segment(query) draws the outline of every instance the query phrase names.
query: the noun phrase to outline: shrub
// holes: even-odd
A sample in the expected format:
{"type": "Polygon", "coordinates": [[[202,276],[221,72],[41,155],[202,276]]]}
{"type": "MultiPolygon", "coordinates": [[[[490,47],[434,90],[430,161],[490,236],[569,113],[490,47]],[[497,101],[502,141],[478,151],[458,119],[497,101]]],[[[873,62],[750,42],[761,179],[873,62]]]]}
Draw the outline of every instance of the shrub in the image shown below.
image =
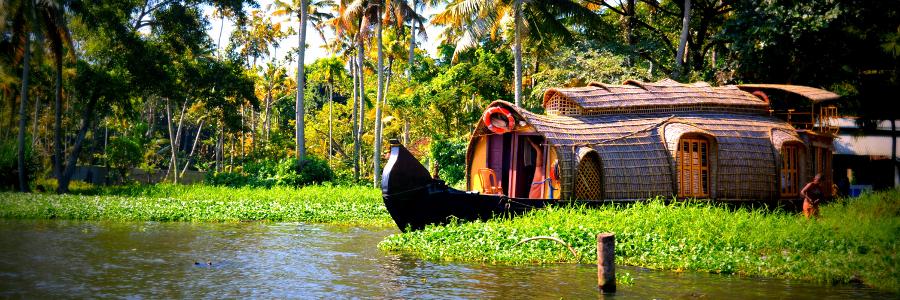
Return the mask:
{"type": "Polygon", "coordinates": [[[430,153],[437,163],[439,167],[439,176],[448,184],[452,186],[462,181],[465,177],[465,170],[466,140],[462,138],[452,139],[434,138],[431,145],[430,153]]]}
{"type": "MultiPolygon", "coordinates": [[[[18,154],[17,143],[15,139],[8,139],[10,140],[0,141],[0,174],[5,174],[0,177],[0,190],[18,189],[18,154]]],[[[30,141],[30,138],[26,138],[25,148],[26,166],[26,173],[30,178],[35,174],[38,168],[38,164],[34,157],[30,141]]]]}
{"type": "Polygon", "coordinates": [[[331,181],[334,177],[334,173],[324,160],[314,157],[308,157],[301,165],[295,158],[283,159],[277,161],[267,160],[247,164],[242,172],[230,172],[208,173],[205,179],[205,183],[211,185],[238,187],[249,186],[270,188],[274,186],[282,186],[299,187],[331,181]]]}
{"type": "Polygon", "coordinates": [[[249,177],[239,173],[227,172],[208,172],[204,178],[204,182],[209,185],[220,186],[235,187],[239,187],[251,185],[251,180],[249,177]]]}
{"type": "Polygon", "coordinates": [[[106,153],[106,158],[109,164],[121,180],[125,181],[130,170],[135,167],[141,162],[143,154],[139,142],[135,139],[125,136],[115,136],[110,141],[106,153]]]}

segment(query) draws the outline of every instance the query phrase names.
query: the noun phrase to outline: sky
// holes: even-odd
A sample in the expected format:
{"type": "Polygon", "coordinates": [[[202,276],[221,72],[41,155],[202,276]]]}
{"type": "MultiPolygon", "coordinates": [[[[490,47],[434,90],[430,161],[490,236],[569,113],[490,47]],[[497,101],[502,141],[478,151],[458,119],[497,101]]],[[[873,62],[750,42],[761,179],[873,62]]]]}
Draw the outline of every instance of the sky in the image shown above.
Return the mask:
{"type": "MultiPolygon", "coordinates": [[[[203,6],[203,12],[209,20],[211,25],[207,33],[216,44],[221,30],[221,45],[217,46],[223,50],[227,44],[232,31],[234,30],[234,23],[227,19],[222,22],[221,19],[212,16],[215,9],[209,6],[203,6]]],[[[306,42],[308,46],[304,57],[305,64],[309,64],[320,58],[327,57],[328,53],[323,48],[324,43],[319,34],[308,23],[307,27],[306,42]]],[[[417,37],[418,48],[426,50],[432,57],[436,56],[438,43],[437,38],[440,32],[441,28],[433,25],[426,24],[426,33],[428,38],[422,42],[421,37],[417,37]]],[[[299,43],[298,37],[295,33],[281,41],[275,52],[278,59],[283,59],[288,50],[296,48],[299,43]]],[[[293,28],[295,32],[299,32],[299,23],[297,18],[279,17],[273,17],[273,22],[281,22],[283,30],[287,31],[287,27],[293,28]]],[[[259,7],[246,9],[248,12],[254,9],[266,11],[274,0],[258,0],[259,7]]],[[[440,8],[427,7],[422,15],[429,19],[433,15],[439,12],[440,8]]],[[[333,31],[325,30],[325,36],[329,39],[334,37],[333,31]]]]}

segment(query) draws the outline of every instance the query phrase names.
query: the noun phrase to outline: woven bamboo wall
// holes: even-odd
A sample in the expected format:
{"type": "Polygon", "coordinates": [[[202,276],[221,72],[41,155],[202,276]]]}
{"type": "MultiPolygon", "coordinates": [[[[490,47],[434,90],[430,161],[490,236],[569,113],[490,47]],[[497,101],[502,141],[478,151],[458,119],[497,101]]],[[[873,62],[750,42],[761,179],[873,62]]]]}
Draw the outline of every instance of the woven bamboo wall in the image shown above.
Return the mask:
{"type": "Polygon", "coordinates": [[[545,107],[546,112],[548,115],[567,116],[581,115],[583,112],[580,106],[576,103],[568,99],[561,94],[557,94],[550,99],[545,107]]]}
{"type": "Polygon", "coordinates": [[[777,194],[778,163],[777,158],[781,156],[773,145],[771,134],[773,128],[788,131],[793,130],[790,126],[782,121],[762,116],[743,116],[722,114],[705,116],[686,116],[682,118],[710,132],[715,138],[718,149],[717,170],[715,176],[718,185],[715,189],[715,197],[721,199],[748,199],[759,200],[770,199],[777,194]]]}
{"type": "Polygon", "coordinates": [[[577,118],[560,116],[556,117],[537,115],[517,108],[513,108],[546,137],[548,142],[556,147],[560,155],[561,175],[563,197],[572,197],[578,159],[576,152],[579,148],[586,147],[594,149],[599,155],[604,185],[596,188],[604,191],[602,199],[643,199],[656,195],[672,195],[672,187],[669,156],[655,128],[671,117],[659,116],[652,118],[632,118],[620,116],[577,118]]]}
{"type": "Polygon", "coordinates": [[[710,137],[712,143],[710,157],[712,163],[711,196],[718,199],[741,199],[764,200],[776,197],[779,155],[772,139],[773,128],[789,134],[794,129],[786,123],[768,116],[735,114],[695,113],[681,114],[676,117],[671,115],[580,116],[574,117],[537,115],[511,106],[539,132],[545,135],[547,142],[557,147],[560,154],[562,189],[563,197],[572,197],[573,181],[576,175],[578,148],[589,147],[598,152],[603,170],[603,199],[644,199],[658,195],[669,196],[677,193],[676,171],[674,165],[675,148],[669,145],[676,143],[684,134],[702,134],[710,137]]]}
{"type": "Polygon", "coordinates": [[[603,191],[603,173],[601,164],[598,153],[594,150],[588,147],[581,147],[577,150],[577,162],[576,166],[573,194],[574,198],[584,200],[596,200],[604,198],[603,191]]]}

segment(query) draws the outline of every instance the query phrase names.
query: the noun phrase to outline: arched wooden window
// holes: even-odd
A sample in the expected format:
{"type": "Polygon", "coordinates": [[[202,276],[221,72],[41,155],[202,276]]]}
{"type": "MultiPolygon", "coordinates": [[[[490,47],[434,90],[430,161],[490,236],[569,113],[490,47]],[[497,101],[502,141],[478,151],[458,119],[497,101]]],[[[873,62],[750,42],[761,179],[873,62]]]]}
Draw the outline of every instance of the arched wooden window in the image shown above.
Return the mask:
{"type": "Polygon", "coordinates": [[[800,174],[800,147],[797,145],[787,144],[782,147],[782,159],[780,179],[781,181],[780,195],[783,197],[799,196],[799,186],[800,182],[799,178],[800,174]]]}
{"type": "Polygon", "coordinates": [[[679,145],[676,158],[679,187],[679,197],[691,197],[696,198],[705,197],[709,197],[710,183],[710,164],[709,160],[710,144],[708,140],[701,136],[690,136],[688,137],[682,137],[679,141],[679,145]]]}
{"type": "Polygon", "coordinates": [[[577,167],[574,185],[574,195],[576,199],[587,200],[598,200],[602,199],[602,171],[599,157],[596,152],[589,152],[583,156],[579,162],[577,167]]]}

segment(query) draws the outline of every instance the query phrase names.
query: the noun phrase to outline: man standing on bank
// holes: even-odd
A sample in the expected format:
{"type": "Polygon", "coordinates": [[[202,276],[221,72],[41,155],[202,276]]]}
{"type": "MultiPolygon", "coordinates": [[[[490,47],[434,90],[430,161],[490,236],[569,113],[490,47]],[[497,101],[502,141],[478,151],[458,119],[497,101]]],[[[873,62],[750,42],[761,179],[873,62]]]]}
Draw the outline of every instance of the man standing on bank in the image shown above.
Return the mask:
{"type": "Polygon", "coordinates": [[[821,188],[820,184],[821,178],[821,174],[816,174],[813,179],[813,181],[807,184],[799,193],[804,197],[803,208],[804,214],[808,220],[812,216],[818,219],[819,215],[819,210],[818,206],[824,195],[821,188]]]}

